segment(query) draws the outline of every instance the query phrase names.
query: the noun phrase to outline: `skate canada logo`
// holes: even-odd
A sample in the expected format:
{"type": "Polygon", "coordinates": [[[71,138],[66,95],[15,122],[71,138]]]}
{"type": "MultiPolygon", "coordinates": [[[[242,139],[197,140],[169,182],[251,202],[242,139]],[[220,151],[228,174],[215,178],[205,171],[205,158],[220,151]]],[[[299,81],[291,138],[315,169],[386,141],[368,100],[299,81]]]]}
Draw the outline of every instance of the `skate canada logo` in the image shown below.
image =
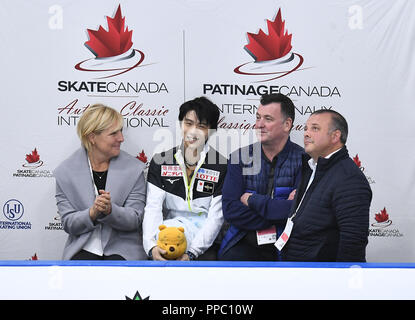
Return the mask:
{"type": "MultiPolygon", "coordinates": [[[[76,63],[74,67],[77,75],[85,75],[92,80],[57,80],[57,91],[68,95],[71,99],[58,106],[57,126],[76,126],[79,118],[88,108],[91,104],[82,102],[79,97],[75,98],[73,94],[80,94],[81,98],[90,97],[104,98],[108,97],[127,98],[137,98],[146,95],[166,97],[169,91],[165,82],[150,80],[132,82],[125,80],[118,81],[113,80],[126,74],[131,78],[131,71],[150,66],[154,62],[147,62],[143,64],[147,55],[141,50],[133,47],[133,32],[126,24],[126,17],[122,15],[121,6],[119,4],[112,18],[107,16],[107,24],[101,25],[97,30],[87,29],[88,39],[84,44],[91,57],[76,63]]],[[[170,109],[163,104],[156,103],[148,105],[136,100],[124,101],[121,106],[114,106],[124,118],[126,127],[170,127],[166,120],[166,116],[170,109]]]]}
{"type": "Polygon", "coordinates": [[[365,168],[362,164],[361,159],[360,161],[359,157],[357,153],[355,157],[353,157],[353,160],[355,163],[359,168],[365,176],[368,181],[369,184],[373,184],[376,183],[374,179],[365,172],[365,168]]]}
{"type": "Polygon", "coordinates": [[[150,164],[150,161],[149,163],[148,159],[147,155],[146,155],[144,150],[142,150],[136,157],[136,159],[140,160],[145,165],[145,169],[149,169],[148,168],[150,164]]]}
{"type": "Polygon", "coordinates": [[[369,228],[369,236],[378,237],[403,237],[403,234],[396,228],[394,228],[393,224],[386,209],[386,207],[385,206],[382,210],[374,215],[374,220],[375,220],[371,225],[372,228],[369,228]]]}
{"type": "Polygon", "coordinates": [[[58,231],[63,230],[63,227],[59,213],[57,213],[53,218],[53,220],[49,220],[48,224],[44,226],[44,230],[51,231],[58,231]]]}
{"type": "Polygon", "coordinates": [[[52,178],[54,174],[50,171],[43,168],[44,164],[36,147],[30,153],[25,155],[25,163],[22,164],[21,169],[18,169],[14,174],[13,172],[13,177],[22,177],[37,178],[41,177],[52,178]]]}
{"type": "Polygon", "coordinates": [[[97,79],[110,78],[130,71],[141,65],[146,55],[140,50],[132,48],[133,44],[132,39],[132,35],[133,31],[128,29],[128,26],[125,26],[125,17],[122,17],[120,4],[113,18],[107,17],[108,32],[101,25],[98,30],[87,29],[89,40],[84,44],[95,57],[80,62],[75,65],[76,70],[101,74],[97,79]]]}

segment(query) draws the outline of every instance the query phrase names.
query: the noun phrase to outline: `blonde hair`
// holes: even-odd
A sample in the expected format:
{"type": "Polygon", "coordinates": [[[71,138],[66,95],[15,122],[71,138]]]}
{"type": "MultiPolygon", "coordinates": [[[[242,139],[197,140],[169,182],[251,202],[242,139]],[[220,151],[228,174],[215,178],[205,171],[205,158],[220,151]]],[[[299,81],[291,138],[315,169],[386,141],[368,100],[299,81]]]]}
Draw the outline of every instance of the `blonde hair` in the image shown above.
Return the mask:
{"type": "Polygon", "coordinates": [[[88,137],[91,133],[98,134],[111,127],[115,123],[119,124],[117,130],[121,129],[123,126],[123,118],[121,114],[114,109],[109,107],[102,104],[95,104],[88,107],[86,111],[82,115],[78,122],[77,127],[77,133],[81,141],[82,146],[83,146],[89,151],[91,148],[91,144],[88,137]]]}

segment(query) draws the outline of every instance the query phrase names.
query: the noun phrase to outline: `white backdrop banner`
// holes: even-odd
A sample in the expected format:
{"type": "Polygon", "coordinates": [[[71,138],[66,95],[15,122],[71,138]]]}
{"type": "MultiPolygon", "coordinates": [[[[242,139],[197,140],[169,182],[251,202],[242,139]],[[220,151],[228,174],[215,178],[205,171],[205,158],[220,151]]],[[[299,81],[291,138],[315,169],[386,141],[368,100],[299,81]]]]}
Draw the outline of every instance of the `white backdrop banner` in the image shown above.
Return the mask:
{"type": "Polygon", "coordinates": [[[302,1],[298,0],[230,1],[209,0],[141,1],[46,1],[38,2],[5,0],[0,3],[1,81],[2,134],[0,138],[3,151],[0,169],[0,259],[60,259],[66,235],[61,226],[55,203],[53,169],[80,145],[75,129],[78,119],[89,105],[102,102],[120,111],[125,119],[125,139],[123,149],[147,163],[154,153],[170,147],[178,142],[178,108],[184,101],[203,95],[215,102],[221,110],[219,129],[212,142],[226,156],[233,150],[254,140],[255,115],[261,94],[280,92],[290,97],[296,105],[296,118],[291,140],[302,145],[303,126],[312,111],[324,108],[336,110],[345,116],[351,126],[347,145],[350,153],[369,181],[374,195],[370,212],[370,233],[366,259],[373,262],[415,262],[414,210],[415,204],[415,152],[412,148],[415,88],[415,2],[410,0],[302,1]]]}

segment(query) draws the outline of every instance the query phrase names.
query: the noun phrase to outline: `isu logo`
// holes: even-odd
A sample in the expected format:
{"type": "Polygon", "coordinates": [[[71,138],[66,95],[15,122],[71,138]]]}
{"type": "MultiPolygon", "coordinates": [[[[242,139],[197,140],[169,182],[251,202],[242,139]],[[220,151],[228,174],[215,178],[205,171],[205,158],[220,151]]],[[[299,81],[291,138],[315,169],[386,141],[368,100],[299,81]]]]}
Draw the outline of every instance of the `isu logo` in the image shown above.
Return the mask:
{"type": "Polygon", "coordinates": [[[133,31],[125,27],[125,17],[122,17],[120,4],[113,18],[107,17],[108,31],[101,26],[96,30],[87,29],[89,40],[84,44],[95,57],[80,62],[75,65],[75,69],[82,71],[93,72],[102,76],[96,78],[101,79],[113,77],[125,73],[134,69],[141,65],[144,60],[145,56],[143,52],[137,49],[132,48],[132,35],[133,31]]]}
{"type": "Polygon", "coordinates": [[[267,20],[268,35],[261,28],[257,34],[247,32],[248,44],[243,47],[254,60],[240,65],[235,68],[234,72],[241,75],[256,76],[261,79],[253,82],[264,82],[274,80],[286,76],[295,71],[299,71],[304,59],[300,54],[292,51],[292,36],[285,28],[285,21],[282,20],[281,9],[279,9],[277,14],[273,21],[267,20]]]}

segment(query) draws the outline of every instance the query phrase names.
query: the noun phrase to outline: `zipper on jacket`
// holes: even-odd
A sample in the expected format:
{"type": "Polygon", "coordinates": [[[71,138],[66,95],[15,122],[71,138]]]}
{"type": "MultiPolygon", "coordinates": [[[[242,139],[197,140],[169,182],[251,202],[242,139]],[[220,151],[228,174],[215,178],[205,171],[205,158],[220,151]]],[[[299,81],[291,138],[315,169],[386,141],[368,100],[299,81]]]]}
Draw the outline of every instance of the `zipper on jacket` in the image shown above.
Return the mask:
{"type": "Polygon", "coordinates": [[[204,161],[204,158],[202,162],[201,160],[203,159],[199,159],[200,164],[196,167],[193,173],[192,179],[191,179],[189,184],[187,176],[187,171],[185,165],[183,168],[182,164],[178,160],[175,153],[175,155],[174,156],[182,171],[186,187],[186,199],[188,206],[190,212],[192,212],[191,203],[192,197],[190,197],[190,193],[192,190],[193,184],[198,171],[202,165],[204,161]]]}

